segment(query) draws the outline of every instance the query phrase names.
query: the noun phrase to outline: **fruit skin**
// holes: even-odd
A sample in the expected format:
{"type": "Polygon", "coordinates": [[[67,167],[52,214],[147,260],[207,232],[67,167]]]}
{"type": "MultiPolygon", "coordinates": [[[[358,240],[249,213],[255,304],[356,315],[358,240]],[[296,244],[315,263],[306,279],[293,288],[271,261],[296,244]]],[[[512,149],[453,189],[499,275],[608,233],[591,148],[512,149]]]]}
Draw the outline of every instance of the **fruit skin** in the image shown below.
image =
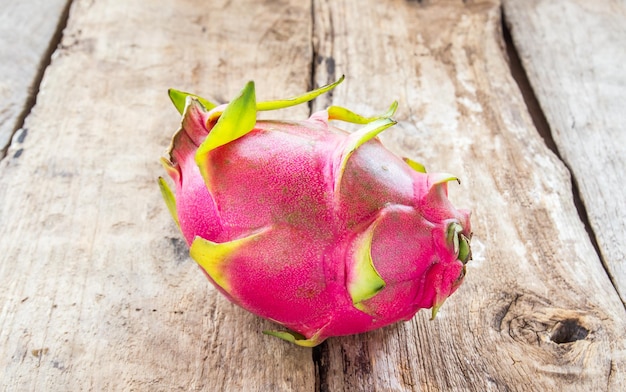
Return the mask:
{"type": "Polygon", "coordinates": [[[328,337],[361,333],[402,320],[410,320],[420,308],[432,308],[434,316],[444,300],[458,288],[465,276],[465,265],[471,257],[470,246],[471,230],[468,211],[454,209],[447,197],[447,182],[458,179],[452,175],[426,173],[422,165],[409,159],[400,159],[384,147],[375,136],[395,123],[392,119],[397,103],[384,115],[366,118],[336,106],[315,113],[305,121],[256,121],[257,110],[272,110],[305,102],[335,87],[342,80],[288,101],[257,102],[252,81],[230,104],[218,106],[192,94],[170,89],[170,97],[183,116],[181,127],[173,138],[168,157],[161,160],[175,185],[176,197],[161,177],[159,183],[168,207],[190,247],[190,253],[216,288],[234,303],[260,316],[281,324],[292,331],[271,331],[267,333],[304,346],[315,346],[328,337]],[[362,129],[351,134],[328,124],[333,119],[365,124],[362,129]]]}

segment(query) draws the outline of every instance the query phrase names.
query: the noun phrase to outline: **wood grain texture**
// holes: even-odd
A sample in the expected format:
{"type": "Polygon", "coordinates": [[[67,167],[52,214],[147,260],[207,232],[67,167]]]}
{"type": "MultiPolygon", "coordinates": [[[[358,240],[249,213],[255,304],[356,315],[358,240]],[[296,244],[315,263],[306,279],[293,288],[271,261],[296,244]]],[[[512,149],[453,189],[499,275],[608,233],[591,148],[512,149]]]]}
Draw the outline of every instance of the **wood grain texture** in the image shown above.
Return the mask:
{"type": "Polygon", "coordinates": [[[31,99],[33,93],[34,83],[38,83],[42,62],[46,62],[49,55],[49,48],[66,10],[68,0],[34,0],[22,1],[0,0],[0,74],[0,159],[4,154],[5,150],[14,132],[23,118],[22,114],[31,99]]]}
{"type": "MultiPolygon", "coordinates": [[[[195,263],[189,259],[187,250],[161,199],[155,178],[164,173],[158,161],[178,125],[179,116],[167,98],[167,87],[197,91],[217,100],[229,99],[250,79],[257,79],[260,99],[278,98],[306,90],[311,76],[310,7],[296,0],[276,2],[241,1],[208,3],[201,1],[75,0],[63,41],[45,75],[35,108],[27,119],[25,128],[0,165],[0,271],[0,390],[33,391],[123,391],[263,390],[268,391],[313,390],[315,378],[310,351],[261,334],[261,330],[276,327],[230,304],[212,288],[195,263]]],[[[300,116],[308,115],[307,107],[296,109],[300,116]]]]}
{"type": "Polygon", "coordinates": [[[626,304],[626,247],[622,238],[626,228],[626,189],[623,178],[626,170],[626,73],[623,68],[626,63],[626,2],[618,0],[581,1],[549,0],[514,1],[504,0],[504,7],[513,38],[532,86],[548,121],[558,150],[571,171],[576,182],[604,262],[624,304],[626,304]]]}
{"type": "Polygon", "coordinates": [[[319,85],[345,72],[349,77],[345,85],[335,91],[331,102],[369,113],[382,110],[391,100],[400,99],[399,125],[385,132],[380,138],[395,151],[419,160],[432,170],[457,173],[463,185],[450,189],[454,204],[473,210],[473,260],[469,265],[465,284],[447,301],[433,322],[424,311],[411,321],[361,336],[331,339],[318,350],[321,391],[360,390],[484,391],[615,390],[626,382],[626,360],[623,333],[626,328],[625,311],[596,254],[575,209],[567,170],[547,148],[534,127],[508,66],[503,47],[499,1],[342,1],[316,0],[314,29],[317,45],[316,80],[319,85]]]}
{"type": "MultiPolygon", "coordinates": [[[[160,0],[74,0],[67,29],[41,84],[37,102],[0,165],[0,363],[0,390],[275,391],[506,391],[549,390],[618,391],[626,382],[626,313],[574,208],[569,172],[537,134],[508,66],[500,29],[500,1],[313,0],[242,1],[160,0]],[[169,217],[154,180],[164,173],[158,162],[178,124],[178,116],[166,96],[168,86],[195,92],[222,103],[234,96],[247,80],[255,79],[260,101],[305,92],[312,78],[320,86],[344,73],[349,77],[338,89],[313,104],[315,110],[334,102],[365,114],[380,113],[393,99],[400,99],[399,123],[380,137],[391,149],[425,163],[430,170],[456,173],[463,181],[449,190],[455,205],[473,209],[474,255],[465,284],[446,302],[433,322],[424,311],[410,321],[358,336],[331,339],[311,351],[259,333],[276,326],[233,306],[213,289],[189,257],[182,237],[169,217]]],[[[304,105],[272,114],[281,118],[304,118],[310,111],[304,105]]]]}

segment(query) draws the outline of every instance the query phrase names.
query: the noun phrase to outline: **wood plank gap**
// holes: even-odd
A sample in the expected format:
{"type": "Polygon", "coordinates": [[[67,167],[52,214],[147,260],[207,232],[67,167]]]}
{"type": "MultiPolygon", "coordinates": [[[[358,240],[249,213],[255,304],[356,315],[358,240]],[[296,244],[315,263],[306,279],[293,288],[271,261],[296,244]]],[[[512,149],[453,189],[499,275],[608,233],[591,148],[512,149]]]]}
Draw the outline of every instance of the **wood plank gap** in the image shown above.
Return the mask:
{"type": "Polygon", "coordinates": [[[546,117],[536,96],[520,59],[518,51],[511,36],[510,27],[503,7],[501,7],[502,17],[501,16],[503,37],[507,56],[511,74],[517,84],[532,120],[535,127],[547,146],[563,164],[569,171],[571,179],[573,200],[580,219],[584,225],[585,229],[609,279],[617,292],[618,292],[616,283],[609,270],[598,244],[594,230],[591,226],[586,208],[582,200],[577,180],[568,164],[562,157],[552,136],[552,132],[546,117]]]}
{"type": "MultiPolygon", "coordinates": [[[[328,384],[327,380],[328,376],[328,367],[327,363],[328,357],[328,347],[326,341],[321,344],[312,348],[311,352],[313,365],[315,370],[315,392],[324,392],[328,391],[328,384]]],[[[310,4],[311,10],[311,29],[310,34],[312,54],[311,59],[310,70],[309,89],[316,89],[316,72],[319,56],[319,50],[314,38],[315,36],[315,25],[316,21],[315,0],[311,0],[310,4]]],[[[314,108],[313,101],[308,102],[309,115],[313,114],[314,108]]]]}
{"type": "Polygon", "coordinates": [[[14,135],[24,126],[25,120],[30,113],[32,109],[36,104],[37,96],[39,93],[41,83],[46,70],[51,62],[53,54],[56,50],[61,41],[69,16],[70,10],[73,0],[67,0],[67,1],[58,21],[56,29],[43,56],[41,57],[37,72],[29,88],[29,92],[23,108],[16,121],[10,137],[5,145],[0,146],[0,161],[2,161],[6,156],[14,135]]]}
{"type": "Polygon", "coordinates": [[[326,392],[330,391],[328,380],[329,366],[328,367],[329,354],[328,350],[329,350],[327,342],[323,342],[323,343],[317,346],[312,349],[312,356],[315,368],[315,392],[326,392]]]}
{"type": "MultiPolygon", "coordinates": [[[[315,15],[315,0],[311,0],[310,3],[311,29],[310,28],[311,51],[311,60],[309,72],[310,72],[309,83],[309,90],[316,88],[315,81],[316,71],[316,67],[318,55],[318,50],[314,40],[315,24],[316,20],[315,15]]],[[[310,100],[307,104],[309,111],[310,116],[313,112],[313,104],[310,100]]]]}
{"type": "Polygon", "coordinates": [[[506,19],[506,15],[503,8],[501,8],[502,15],[501,19],[503,36],[506,47],[506,52],[511,73],[522,94],[523,98],[533,122],[540,135],[549,149],[562,161],[561,157],[554,142],[549,124],[528,79],[526,72],[521,62],[518,51],[513,42],[509,26],[506,19]]]}

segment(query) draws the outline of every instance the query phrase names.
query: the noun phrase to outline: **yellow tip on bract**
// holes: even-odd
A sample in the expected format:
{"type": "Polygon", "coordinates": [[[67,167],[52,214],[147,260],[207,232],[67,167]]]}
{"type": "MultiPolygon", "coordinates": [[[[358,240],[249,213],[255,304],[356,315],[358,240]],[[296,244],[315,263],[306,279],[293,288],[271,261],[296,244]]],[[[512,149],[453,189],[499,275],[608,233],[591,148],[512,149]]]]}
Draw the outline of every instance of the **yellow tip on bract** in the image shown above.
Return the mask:
{"type": "Polygon", "coordinates": [[[431,310],[431,319],[429,320],[434,320],[443,304],[446,301],[447,297],[443,296],[437,291],[435,298],[435,300],[431,310]]]}
{"type": "Polygon", "coordinates": [[[390,107],[387,112],[382,115],[378,116],[370,117],[365,117],[355,113],[343,107],[337,106],[332,106],[327,109],[328,115],[329,120],[338,120],[358,124],[367,124],[376,120],[384,118],[389,118],[394,115],[394,114],[397,109],[398,105],[397,101],[394,101],[390,107]]]}
{"type": "Polygon", "coordinates": [[[348,160],[359,147],[368,141],[374,138],[383,131],[397,123],[392,118],[381,118],[371,122],[364,127],[348,136],[346,143],[342,146],[343,150],[341,154],[341,162],[337,168],[337,172],[335,178],[335,194],[338,195],[344,171],[345,171],[348,160]]]}
{"type": "Polygon", "coordinates": [[[259,102],[256,107],[258,111],[264,111],[275,110],[295,106],[310,101],[323,94],[333,89],[345,79],[343,75],[336,82],[323,86],[319,88],[295,97],[281,100],[259,102]]]}
{"type": "Polygon", "coordinates": [[[207,137],[198,149],[197,156],[202,155],[216,148],[226,144],[243,136],[251,131],[256,123],[256,102],[254,82],[250,81],[246,85],[237,98],[236,98],[227,105],[216,124],[210,131],[207,137]]]}
{"type": "Polygon", "coordinates": [[[425,173],[427,172],[425,166],[422,164],[405,157],[403,159],[411,168],[417,172],[421,173],[425,173]]]}
{"type": "Polygon", "coordinates": [[[350,279],[347,284],[347,289],[355,307],[358,309],[367,313],[367,307],[362,302],[373,297],[387,285],[376,269],[373,262],[371,254],[371,248],[375,229],[383,215],[381,215],[366,229],[354,243],[354,258],[351,272],[349,275],[350,279]]]}
{"type": "Polygon", "coordinates": [[[173,104],[180,114],[183,114],[186,103],[186,98],[189,96],[194,98],[198,100],[204,107],[208,111],[212,109],[217,106],[217,105],[203,98],[193,94],[171,88],[168,90],[168,94],[173,104]]]}
{"type": "Polygon", "coordinates": [[[175,197],[173,193],[163,178],[159,176],[158,181],[162,196],[170,213],[176,224],[180,228],[179,220],[177,214],[177,209],[176,204],[175,197]]]}
{"type": "Polygon", "coordinates": [[[195,160],[206,183],[209,184],[209,178],[208,168],[210,164],[209,159],[209,153],[214,149],[224,145],[243,136],[253,130],[256,123],[256,99],[254,82],[250,81],[246,85],[237,98],[236,98],[227,105],[217,122],[201,145],[199,146],[195,156],[195,160]]]}
{"type": "Polygon", "coordinates": [[[452,181],[457,181],[460,185],[460,181],[458,177],[454,175],[447,173],[437,173],[430,176],[432,180],[432,185],[434,185],[446,183],[452,181]]]}
{"type": "MultiPolygon", "coordinates": [[[[164,157],[161,157],[160,161],[163,167],[166,171],[170,177],[170,178],[176,182],[180,181],[180,173],[179,171],[170,160],[164,157]]],[[[171,149],[174,147],[170,147],[170,155],[171,153],[171,149]]]]}
{"type": "MultiPolygon", "coordinates": [[[[344,81],[345,77],[341,75],[341,78],[335,82],[297,96],[285,99],[259,102],[255,103],[257,111],[266,111],[282,109],[298,105],[310,101],[323,94],[333,89],[342,82],[344,81]]],[[[189,93],[173,89],[169,89],[168,91],[170,98],[178,111],[182,114],[185,107],[185,102],[187,97],[192,97],[196,99],[209,111],[218,106],[214,103],[194,94],[189,93]]],[[[210,119],[215,119],[220,117],[223,113],[218,111],[213,113],[210,119]]]]}
{"type": "Polygon", "coordinates": [[[211,277],[215,283],[227,292],[230,292],[231,288],[229,280],[227,276],[226,270],[233,257],[240,249],[258,238],[263,232],[259,232],[250,236],[228,242],[221,243],[217,243],[198,237],[195,238],[190,248],[190,255],[207,273],[211,277]]]}
{"type": "Polygon", "coordinates": [[[438,312],[441,306],[442,305],[435,305],[434,307],[433,305],[431,312],[431,316],[430,320],[434,320],[435,319],[438,312]]]}
{"type": "Polygon", "coordinates": [[[262,333],[272,336],[277,337],[286,341],[305,347],[314,347],[320,344],[324,339],[320,340],[319,333],[315,335],[309,339],[305,339],[305,337],[298,333],[290,331],[273,331],[267,330],[262,333]]]}

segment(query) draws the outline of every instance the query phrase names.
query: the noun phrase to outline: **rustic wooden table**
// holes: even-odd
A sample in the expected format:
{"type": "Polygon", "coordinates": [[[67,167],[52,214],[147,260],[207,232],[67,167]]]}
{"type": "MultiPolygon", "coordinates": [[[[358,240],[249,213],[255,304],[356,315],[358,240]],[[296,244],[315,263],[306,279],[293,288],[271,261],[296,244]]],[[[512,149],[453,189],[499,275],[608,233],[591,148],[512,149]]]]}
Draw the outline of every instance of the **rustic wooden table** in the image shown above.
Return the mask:
{"type": "Polygon", "coordinates": [[[626,212],[626,193],[622,178],[626,169],[626,5],[623,0],[406,0],[238,0],[126,0],[1,0],[0,15],[0,326],[0,385],[4,391],[231,391],[532,391],[623,391],[626,384],[626,212]],[[159,161],[179,120],[165,93],[168,86],[195,92],[221,102],[233,96],[249,78],[256,80],[259,100],[295,95],[345,74],[348,78],[337,90],[313,103],[275,113],[281,118],[301,118],[332,103],[374,114],[399,99],[398,125],[380,138],[395,151],[421,160],[434,170],[457,173],[463,184],[450,187],[453,202],[473,210],[473,256],[464,285],[447,302],[433,322],[424,311],[410,321],[358,336],[334,338],[311,350],[260,334],[273,325],[232,305],[213,289],[192,260],[161,199],[155,178],[164,174],[159,161]]]}

